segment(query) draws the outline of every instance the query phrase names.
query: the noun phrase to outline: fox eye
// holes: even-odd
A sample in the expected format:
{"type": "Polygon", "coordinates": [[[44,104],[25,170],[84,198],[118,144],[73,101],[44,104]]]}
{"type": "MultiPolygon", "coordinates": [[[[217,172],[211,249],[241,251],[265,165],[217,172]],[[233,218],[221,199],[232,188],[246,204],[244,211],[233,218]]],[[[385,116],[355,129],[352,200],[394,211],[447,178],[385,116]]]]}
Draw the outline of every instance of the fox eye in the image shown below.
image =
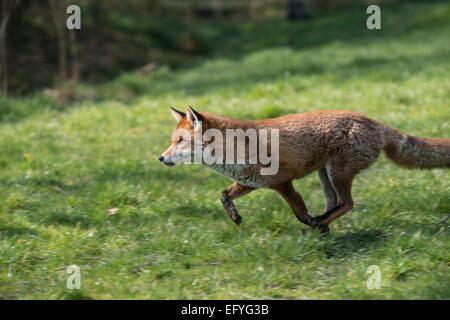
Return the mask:
{"type": "Polygon", "coordinates": [[[180,137],[177,142],[178,143],[182,142],[183,141],[183,137],[180,137]]]}

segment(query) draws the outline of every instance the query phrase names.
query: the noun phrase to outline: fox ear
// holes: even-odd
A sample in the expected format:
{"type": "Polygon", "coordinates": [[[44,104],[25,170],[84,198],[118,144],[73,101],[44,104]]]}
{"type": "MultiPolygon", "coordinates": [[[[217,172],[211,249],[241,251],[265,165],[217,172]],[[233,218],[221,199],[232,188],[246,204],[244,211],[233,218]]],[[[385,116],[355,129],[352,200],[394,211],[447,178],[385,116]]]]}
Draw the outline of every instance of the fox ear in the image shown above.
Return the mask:
{"type": "Polygon", "coordinates": [[[190,106],[188,106],[187,109],[187,119],[189,120],[191,127],[195,128],[203,119],[202,115],[197,112],[190,106]]]}
{"type": "Polygon", "coordinates": [[[169,107],[170,110],[172,114],[177,121],[178,124],[186,115],[186,114],[171,107],[169,107]]]}

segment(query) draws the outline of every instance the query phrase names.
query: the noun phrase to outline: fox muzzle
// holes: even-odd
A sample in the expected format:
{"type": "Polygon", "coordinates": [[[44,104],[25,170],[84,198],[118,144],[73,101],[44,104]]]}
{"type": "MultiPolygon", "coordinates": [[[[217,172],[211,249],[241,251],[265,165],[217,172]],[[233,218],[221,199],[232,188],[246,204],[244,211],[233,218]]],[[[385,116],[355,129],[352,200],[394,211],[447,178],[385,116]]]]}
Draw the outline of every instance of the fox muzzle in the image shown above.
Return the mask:
{"type": "Polygon", "coordinates": [[[158,157],[158,158],[161,162],[167,166],[172,166],[176,164],[172,162],[171,163],[170,159],[167,159],[167,157],[165,157],[161,155],[161,156],[158,157]]]}

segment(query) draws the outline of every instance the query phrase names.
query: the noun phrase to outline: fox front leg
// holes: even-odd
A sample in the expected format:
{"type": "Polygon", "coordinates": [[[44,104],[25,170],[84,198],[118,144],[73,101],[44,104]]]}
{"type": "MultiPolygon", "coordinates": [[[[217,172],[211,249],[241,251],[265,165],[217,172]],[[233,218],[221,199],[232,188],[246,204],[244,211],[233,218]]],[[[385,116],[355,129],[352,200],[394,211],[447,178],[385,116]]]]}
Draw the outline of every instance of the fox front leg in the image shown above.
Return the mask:
{"type": "Polygon", "coordinates": [[[296,192],[293,186],[292,181],[290,181],[283,184],[281,184],[273,188],[275,190],[280,193],[280,194],[290,206],[298,220],[303,223],[312,227],[313,219],[308,212],[305,204],[300,194],[296,192]]]}
{"type": "Polygon", "coordinates": [[[229,216],[232,221],[238,225],[240,225],[242,218],[238,213],[232,200],[233,200],[247,194],[255,189],[255,188],[243,186],[236,182],[232,184],[232,185],[222,192],[221,196],[221,200],[228,216],[229,216]]]}

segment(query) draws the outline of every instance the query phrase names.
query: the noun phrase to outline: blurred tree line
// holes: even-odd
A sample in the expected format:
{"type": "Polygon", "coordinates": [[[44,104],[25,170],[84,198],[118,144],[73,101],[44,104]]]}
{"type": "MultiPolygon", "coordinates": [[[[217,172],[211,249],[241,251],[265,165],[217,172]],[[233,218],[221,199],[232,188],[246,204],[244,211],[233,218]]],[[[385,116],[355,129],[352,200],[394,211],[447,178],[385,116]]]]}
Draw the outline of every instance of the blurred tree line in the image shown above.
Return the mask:
{"type": "Polygon", "coordinates": [[[0,41],[0,87],[2,94],[23,94],[42,87],[56,87],[65,89],[64,101],[70,101],[75,87],[79,80],[100,81],[116,76],[121,71],[141,68],[141,72],[151,72],[159,63],[175,67],[194,61],[196,57],[209,55],[209,49],[198,40],[198,34],[201,27],[201,21],[242,21],[266,19],[282,19],[299,20],[308,18],[323,10],[333,10],[352,3],[364,3],[369,0],[125,0],[2,0],[1,8],[0,41]],[[81,30],[71,31],[66,28],[66,7],[74,3],[81,7],[81,30]]]}

